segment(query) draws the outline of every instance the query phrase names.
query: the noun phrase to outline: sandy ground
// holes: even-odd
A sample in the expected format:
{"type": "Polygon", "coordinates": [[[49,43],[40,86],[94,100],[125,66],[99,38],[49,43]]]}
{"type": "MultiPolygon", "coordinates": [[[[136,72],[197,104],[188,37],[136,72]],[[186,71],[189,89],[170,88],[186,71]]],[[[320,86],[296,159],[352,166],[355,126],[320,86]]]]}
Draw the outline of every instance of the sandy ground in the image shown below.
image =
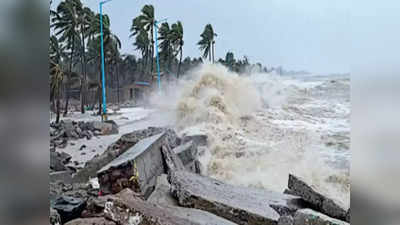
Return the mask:
{"type": "MultiPolygon", "coordinates": [[[[162,120],[156,111],[151,109],[147,109],[142,107],[134,107],[132,108],[122,108],[117,111],[111,111],[111,114],[108,118],[115,121],[119,127],[119,134],[103,136],[94,136],[89,140],[86,139],[70,140],[65,148],[57,148],[56,151],[69,153],[72,157],[71,164],[75,161],[79,163],[78,167],[83,167],[86,162],[91,159],[97,154],[101,154],[106,150],[109,145],[119,139],[122,135],[139,129],[143,129],[152,126],[159,126],[168,125],[168,121],[162,120]]],[[[98,116],[94,116],[94,111],[87,111],[84,115],[79,112],[73,112],[64,117],[60,118],[63,120],[70,119],[76,121],[99,121],[102,119],[98,116]]]]}

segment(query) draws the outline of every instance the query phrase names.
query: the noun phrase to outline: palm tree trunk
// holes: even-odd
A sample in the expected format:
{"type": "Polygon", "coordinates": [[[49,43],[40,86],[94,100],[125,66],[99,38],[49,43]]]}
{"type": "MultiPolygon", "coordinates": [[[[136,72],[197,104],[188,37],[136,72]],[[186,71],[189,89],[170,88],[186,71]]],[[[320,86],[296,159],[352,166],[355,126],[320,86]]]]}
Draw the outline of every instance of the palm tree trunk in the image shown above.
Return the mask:
{"type": "Polygon", "coordinates": [[[60,95],[61,91],[60,89],[61,89],[59,85],[59,89],[60,90],[56,90],[58,91],[56,99],[56,123],[59,123],[60,117],[60,95]]]}
{"type": "Polygon", "coordinates": [[[179,79],[180,70],[181,66],[182,58],[182,45],[180,45],[180,60],[178,65],[177,78],[179,79]]]}
{"type": "Polygon", "coordinates": [[[72,41],[72,45],[70,58],[70,62],[69,73],[67,77],[68,78],[66,88],[66,100],[64,112],[64,116],[66,116],[68,112],[69,98],[69,90],[71,79],[73,59],[74,47],[74,43],[75,39],[73,36],[72,41]]]}
{"type": "Polygon", "coordinates": [[[116,62],[116,70],[117,86],[117,97],[118,107],[119,109],[120,98],[119,85],[120,87],[119,80],[119,75],[118,62],[116,62]]]}
{"type": "Polygon", "coordinates": [[[210,50],[211,46],[210,45],[209,52],[209,60],[211,63],[211,48],[210,50]]]}
{"type": "Polygon", "coordinates": [[[151,77],[153,74],[153,63],[154,47],[154,39],[153,26],[151,26],[151,57],[150,55],[151,59],[151,77]]]}
{"type": "Polygon", "coordinates": [[[84,32],[82,24],[81,26],[82,34],[81,32],[82,42],[81,58],[83,77],[83,82],[81,82],[81,88],[80,86],[81,91],[80,92],[81,108],[81,112],[82,114],[85,113],[86,95],[86,68],[85,51],[85,47],[84,32]]]}
{"type": "Polygon", "coordinates": [[[214,56],[214,40],[212,43],[212,63],[214,64],[215,61],[214,56]]]}

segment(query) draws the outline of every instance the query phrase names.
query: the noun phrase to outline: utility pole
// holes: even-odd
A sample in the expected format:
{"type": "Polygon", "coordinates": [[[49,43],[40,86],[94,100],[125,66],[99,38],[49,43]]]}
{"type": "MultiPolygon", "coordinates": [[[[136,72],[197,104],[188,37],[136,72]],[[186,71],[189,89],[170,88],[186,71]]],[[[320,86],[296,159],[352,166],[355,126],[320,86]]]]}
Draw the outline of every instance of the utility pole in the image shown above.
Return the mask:
{"type": "Polygon", "coordinates": [[[102,10],[103,4],[107,3],[108,2],[112,0],[104,0],[106,1],[102,1],[99,3],[100,15],[100,27],[101,45],[101,61],[102,79],[102,97],[103,101],[102,104],[103,108],[102,115],[102,121],[108,120],[107,119],[106,98],[105,76],[105,72],[104,65],[105,64],[104,59],[104,48],[103,43],[104,45],[103,36],[103,15],[102,10]]]}

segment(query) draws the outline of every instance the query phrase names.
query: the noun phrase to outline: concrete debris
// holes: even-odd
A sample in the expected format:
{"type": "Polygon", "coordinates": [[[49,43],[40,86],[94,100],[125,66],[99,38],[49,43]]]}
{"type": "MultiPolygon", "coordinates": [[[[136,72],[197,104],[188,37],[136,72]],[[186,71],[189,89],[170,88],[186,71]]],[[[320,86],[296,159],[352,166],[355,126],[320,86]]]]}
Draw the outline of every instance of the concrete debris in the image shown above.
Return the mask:
{"type": "Polygon", "coordinates": [[[312,185],[306,183],[302,178],[289,174],[288,189],[295,195],[299,196],[307,202],[311,204],[314,208],[323,213],[331,217],[350,222],[350,217],[348,213],[350,207],[346,207],[341,201],[327,197],[327,194],[324,194],[323,191],[312,185]]]}
{"type": "Polygon", "coordinates": [[[56,210],[50,207],[50,216],[49,214],[50,224],[53,225],[61,225],[61,220],[60,216],[56,210]]]}
{"type": "Polygon", "coordinates": [[[65,224],[66,225],[115,225],[117,224],[112,221],[107,220],[104,218],[79,218],[81,219],[76,219],[65,224]]]}
{"type": "Polygon", "coordinates": [[[294,217],[294,225],[349,225],[349,223],[336,219],[330,217],[321,213],[315,211],[311,209],[303,209],[297,211],[294,217]]]}
{"type": "Polygon", "coordinates": [[[83,199],[70,197],[62,196],[58,198],[57,198],[53,204],[52,205],[52,209],[53,207],[57,211],[60,216],[62,224],[63,224],[69,221],[80,217],[81,213],[84,209],[86,205],[86,203],[83,199]]]}
{"type": "Polygon", "coordinates": [[[108,219],[124,225],[132,224],[163,225],[200,225],[199,223],[195,223],[188,220],[180,218],[172,214],[164,208],[142,200],[139,198],[135,197],[134,192],[128,189],[126,189],[115,195],[109,197],[110,201],[106,203],[104,211],[105,217],[108,219]]]}
{"type": "Polygon", "coordinates": [[[170,175],[169,179],[171,183],[173,195],[178,199],[179,205],[204,210],[239,224],[277,224],[278,220],[281,215],[288,215],[292,214],[297,210],[305,207],[304,201],[297,197],[259,189],[233,186],[211,178],[183,171],[176,171],[170,175]]]}
{"type": "Polygon", "coordinates": [[[166,133],[164,132],[141,140],[128,150],[102,168],[97,173],[100,186],[100,191],[105,194],[113,193],[113,194],[117,193],[126,188],[130,188],[136,192],[143,194],[143,196],[148,196],[151,192],[155,185],[157,176],[161,175],[165,171],[163,157],[161,151],[161,147],[166,137],[166,133]]]}
{"type": "Polygon", "coordinates": [[[170,190],[170,185],[167,180],[167,175],[163,174],[157,178],[157,185],[155,189],[151,195],[147,200],[147,201],[155,204],[161,207],[167,211],[172,215],[174,215],[180,218],[184,219],[203,225],[232,225],[236,224],[232,222],[208,212],[196,209],[190,208],[179,207],[177,200],[171,195],[170,190]]]}
{"type": "Polygon", "coordinates": [[[180,140],[176,133],[171,129],[159,127],[150,127],[148,128],[134,131],[121,136],[118,140],[109,146],[102,154],[97,157],[95,157],[86,163],[85,167],[79,171],[73,178],[74,182],[86,182],[91,177],[96,177],[98,171],[116,158],[125,152],[141,140],[145,138],[165,132],[166,134],[166,139],[170,145],[172,149],[180,144],[180,140]]]}

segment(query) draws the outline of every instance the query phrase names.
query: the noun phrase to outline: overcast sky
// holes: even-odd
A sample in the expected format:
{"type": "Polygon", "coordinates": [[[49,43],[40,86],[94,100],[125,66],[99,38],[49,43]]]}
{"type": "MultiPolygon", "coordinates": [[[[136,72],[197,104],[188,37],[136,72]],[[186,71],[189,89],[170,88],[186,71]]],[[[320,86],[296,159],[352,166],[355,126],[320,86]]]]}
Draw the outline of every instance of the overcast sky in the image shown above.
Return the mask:
{"type": "MultiPolygon", "coordinates": [[[[216,39],[216,58],[224,57],[227,51],[233,51],[236,58],[241,58],[246,54],[252,63],[259,62],[269,67],[280,65],[289,70],[306,70],[316,73],[349,72],[350,53],[349,55],[350,41],[349,0],[331,0],[327,1],[317,0],[248,0],[244,1],[219,0],[114,0],[104,5],[103,12],[110,16],[112,31],[118,35],[122,42],[122,53],[139,54],[134,50],[133,39],[129,37],[129,30],[133,18],[139,14],[141,8],[146,4],[153,4],[155,8],[156,19],[168,18],[168,23],[173,23],[179,20],[184,24],[184,45],[183,52],[184,56],[199,57],[201,53],[196,44],[200,38],[200,34],[207,23],[211,23],[215,31],[218,35],[216,39]]],[[[99,0],[83,0],[82,2],[96,12],[99,12],[98,5],[99,0]]],[[[55,0],[53,6],[57,5],[60,0],[55,0]]]]}

